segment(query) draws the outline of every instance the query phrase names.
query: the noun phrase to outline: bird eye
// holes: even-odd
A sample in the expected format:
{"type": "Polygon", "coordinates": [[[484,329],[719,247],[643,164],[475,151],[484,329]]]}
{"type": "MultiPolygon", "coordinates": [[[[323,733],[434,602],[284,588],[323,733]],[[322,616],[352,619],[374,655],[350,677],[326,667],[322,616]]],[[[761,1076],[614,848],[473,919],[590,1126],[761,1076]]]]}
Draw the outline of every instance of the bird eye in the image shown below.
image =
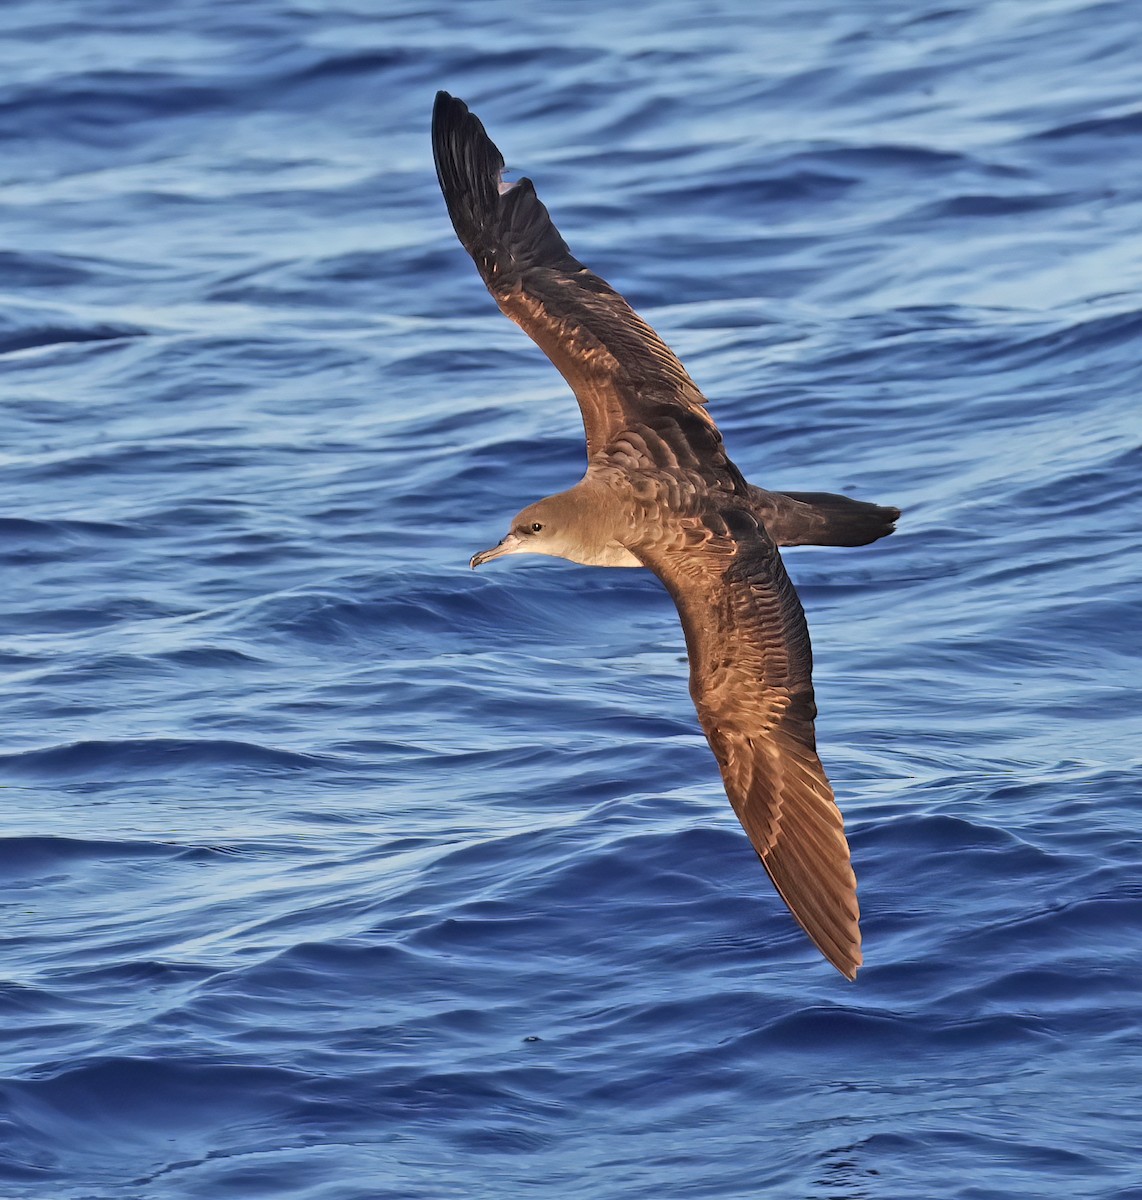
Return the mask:
{"type": "Polygon", "coordinates": [[[542,523],[535,522],[531,524],[530,528],[533,533],[537,533],[543,530],[544,527],[542,523]]]}

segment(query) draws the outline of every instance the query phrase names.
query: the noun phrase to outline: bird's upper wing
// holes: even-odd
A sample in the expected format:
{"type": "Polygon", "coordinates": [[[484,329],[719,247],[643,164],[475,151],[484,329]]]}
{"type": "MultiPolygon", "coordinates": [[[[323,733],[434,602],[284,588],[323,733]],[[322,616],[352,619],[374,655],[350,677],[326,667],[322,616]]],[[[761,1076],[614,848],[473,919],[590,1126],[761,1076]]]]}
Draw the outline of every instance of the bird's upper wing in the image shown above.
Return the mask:
{"type": "Polygon", "coordinates": [[[710,511],[698,517],[664,514],[656,544],[632,547],[633,552],[662,579],[680,611],[691,667],[691,693],[704,730],[720,766],[728,798],[781,897],[826,958],[851,980],[862,962],[856,885],[841,816],[815,748],[811,647],[802,607],[771,539],[753,517],[739,511],[710,511]]]}
{"type": "Polygon", "coordinates": [[[644,425],[653,429],[656,447],[667,455],[659,465],[672,466],[693,454],[709,467],[725,462],[720,434],[704,407],[706,401],[677,358],[617,292],[573,257],[528,178],[503,184],[504,158],[465,103],[440,91],[434,107],[432,137],[438,179],[456,232],[501,309],[527,332],[560,371],[573,390],[581,408],[590,457],[602,451],[617,430],[644,425]]]}

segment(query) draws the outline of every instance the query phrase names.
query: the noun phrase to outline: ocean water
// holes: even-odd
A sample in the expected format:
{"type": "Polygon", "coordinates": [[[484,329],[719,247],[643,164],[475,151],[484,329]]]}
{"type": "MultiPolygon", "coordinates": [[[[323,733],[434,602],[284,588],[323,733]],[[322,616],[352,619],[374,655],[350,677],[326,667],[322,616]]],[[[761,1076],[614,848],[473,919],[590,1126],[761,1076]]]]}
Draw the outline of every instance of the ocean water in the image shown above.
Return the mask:
{"type": "Polygon", "coordinates": [[[847,1200],[1142,1197],[1142,882],[1139,826],[1142,423],[1142,107],[1133,0],[789,0],[633,6],[335,0],[9,1],[0,7],[0,379],[0,903],[0,1196],[5,1200],[499,1200],[847,1200]],[[438,87],[467,99],[519,172],[530,174],[574,251],[628,296],[687,362],[742,469],[763,486],[846,492],[904,508],[898,534],[871,547],[787,552],[814,634],[821,753],[846,816],[864,911],[866,967],[851,985],[822,961],[777,900],[730,810],[688,697],[682,635],[671,602],[651,575],[524,560],[466,569],[521,506],[579,478],[584,442],[574,401],[546,359],[496,310],[451,231],[432,171],[427,124],[438,87]]]}

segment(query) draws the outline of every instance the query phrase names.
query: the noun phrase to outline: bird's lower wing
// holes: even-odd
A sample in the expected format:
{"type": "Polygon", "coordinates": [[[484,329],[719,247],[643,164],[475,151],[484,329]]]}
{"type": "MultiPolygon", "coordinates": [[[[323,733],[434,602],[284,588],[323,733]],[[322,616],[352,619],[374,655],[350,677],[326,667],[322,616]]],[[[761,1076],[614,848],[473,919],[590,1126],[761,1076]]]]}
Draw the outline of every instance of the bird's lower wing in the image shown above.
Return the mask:
{"type": "Polygon", "coordinates": [[[846,977],[853,979],[862,961],[856,885],[842,819],[815,748],[811,647],[802,607],[773,542],[752,517],[737,511],[678,518],[674,537],[661,538],[658,546],[632,549],[661,578],[679,608],[691,664],[691,693],[704,730],[720,766],[728,797],[779,894],[824,956],[846,977]]]}

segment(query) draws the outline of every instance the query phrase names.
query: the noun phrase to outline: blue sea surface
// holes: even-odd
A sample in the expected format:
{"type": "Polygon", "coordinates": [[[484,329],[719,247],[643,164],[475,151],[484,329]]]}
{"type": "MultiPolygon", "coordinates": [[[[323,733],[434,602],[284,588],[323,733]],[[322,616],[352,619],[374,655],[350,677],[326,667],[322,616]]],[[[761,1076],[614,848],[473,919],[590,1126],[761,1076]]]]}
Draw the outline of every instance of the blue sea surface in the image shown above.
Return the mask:
{"type": "Polygon", "coordinates": [[[999,1197],[1142,1200],[1142,839],[1141,835],[1142,109],[1135,0],[794,0],[562,5],[345,0],[8,0],[0,9],[0,559],[0,1196],[5,1200],[548,1200],[995,1200],[999,1197]],[[819,750],[846,817],[863,908],[866,966],[851,985],[822,960],[775,895],[729,806],[691,703],[678,616],[654,576],[527,558],[467,570],[522,506],[579,478],[585,449],[576,403],[545,357],[496,309],[451,230],[434,177],[427,128],[438,87],[468,100],[519,174],[530,175],[575,253],[627,295],[688,364],[743,471],[767,487],[842,492],[904,509],[897,534],[868,548],[788,551],[815,642],[819,750]]]}

